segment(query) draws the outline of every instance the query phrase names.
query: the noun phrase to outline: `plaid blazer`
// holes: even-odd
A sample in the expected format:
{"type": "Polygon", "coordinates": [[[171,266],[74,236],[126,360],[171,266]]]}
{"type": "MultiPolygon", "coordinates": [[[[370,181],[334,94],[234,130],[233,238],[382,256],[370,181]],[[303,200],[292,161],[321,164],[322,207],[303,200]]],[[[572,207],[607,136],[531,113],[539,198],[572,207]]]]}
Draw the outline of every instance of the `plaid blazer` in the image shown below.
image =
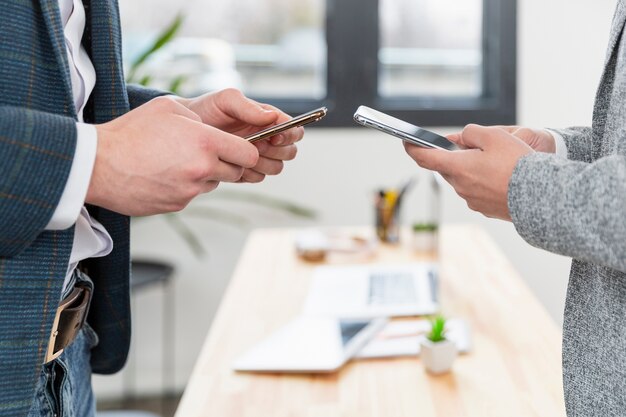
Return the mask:
{"type": "MultiPolygon", "coordinates": [[[[30,408],[37,378],[41,370],[72,247],[74,230],[44,231],[60,199],[71,167],[77,139],[76,117],[58,0],[0,0],[0,153],[0,416],[25,415],[30,408]]],[[[108,257],[91,260],[87,267],[96,287],[88,321],[100,336],[100,343],[92,353],[92,367],[95,372],[110,373],[118,371],[126,361],[130,337],[129,288],[129,218],[97,207],[89,207],[90,213],[104,225],[114,240],[114,250],[108,257]]],[[[84,0],[88,21],[83,42],[92,59],[97,75],[97,83],[85,112],[85,121],[92,123],[106,122],[155,97],[157,92],[126,86],[123,75],[119,18],[117,0],[84,0]]]]}

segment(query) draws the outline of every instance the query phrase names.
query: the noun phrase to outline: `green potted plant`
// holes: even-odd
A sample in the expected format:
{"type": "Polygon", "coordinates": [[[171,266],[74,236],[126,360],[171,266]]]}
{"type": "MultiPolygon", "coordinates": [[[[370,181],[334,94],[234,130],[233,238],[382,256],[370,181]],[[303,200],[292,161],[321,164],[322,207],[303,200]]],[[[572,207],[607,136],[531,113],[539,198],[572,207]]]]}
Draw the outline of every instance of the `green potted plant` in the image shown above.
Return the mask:
{"type": "Polygon", "coordinates": [[[448,372],[452,367],[453,362],[457,355],[457,349],[455,343],[445,337],[446,328],[445,330],[446,319],[442,316],[438,316],[431,319],[431,329],[421,343],[421,356],[425,369],[432,374],[440,374],[448,372]]]}
{"type": "Polygon", "coordinates": [[[434,252],[437,250],[438,242],[438,224],[434,223],[415,223],[412,228],[413,236],[413,247],[418,252],[434,252]]]}

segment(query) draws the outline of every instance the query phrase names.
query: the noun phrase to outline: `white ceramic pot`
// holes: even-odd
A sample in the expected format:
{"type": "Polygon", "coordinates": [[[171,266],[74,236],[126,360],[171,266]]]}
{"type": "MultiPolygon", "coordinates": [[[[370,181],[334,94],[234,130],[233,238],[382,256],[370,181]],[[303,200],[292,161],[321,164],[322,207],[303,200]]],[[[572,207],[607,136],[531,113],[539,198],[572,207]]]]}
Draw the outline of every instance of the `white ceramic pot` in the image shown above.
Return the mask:
{"type": "Polygon", "coordinates": [[[427,231],[418,231],[413,233],[413,245],[414,249],[418,252],[433,252],[437,250],[438,243],[437,240],[437,232],[427,231]]]}
{"type": "Polygon", "coordinates": [[[420,355],[423,363],[426,370],[433,374],[441,374],[449,371],[457,355],[457,349],[454,342],[446,340],[440,342],[434,343],[427,339],[426,339],[421,342],[421,348],[420,355]]]}

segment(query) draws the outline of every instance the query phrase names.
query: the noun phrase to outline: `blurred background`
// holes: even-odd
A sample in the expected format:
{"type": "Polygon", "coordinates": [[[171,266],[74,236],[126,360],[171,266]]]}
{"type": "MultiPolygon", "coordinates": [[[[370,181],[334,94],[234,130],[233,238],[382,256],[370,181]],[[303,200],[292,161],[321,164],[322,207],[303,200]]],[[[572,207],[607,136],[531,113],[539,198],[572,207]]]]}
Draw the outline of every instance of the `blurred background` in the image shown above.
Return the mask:
{"type": "MultiPolygon", "coordinates": [[[[132,247],[134,259],[166,264],[173,268],[166,281],[137,288],[133,296],[134,331],[132,352],[128,367],[119,375],[95,378],[94,387],[103,407],[136,398],[177,398],[184,388],[249,230],[258,227],[365,225],[373,224],[372,197],[378,188],[400,185],[410,177],[422,179],[407,197],[402,218],[407,226],[418,220],[428,176],[409,159],[398,140],[354,125],[351,116],[358,104],[366,104],[442,133],[454,132],[470,121],[485,124],[517,124],[535,127],[559,127],[590,124],[596,87],[601,73],[615,1],[510,0],[276,0],[120,0],[127,72],[134,80],[189,96],[230,87],[242,89],[248,96],[277,105],[293,115],[324,105],[332,112],[322,126],[310,127],[301,143],[297,160],[288,164],[283,174],[258,185],[222,185],[216,194],[205,195],[176,218],[160,216],[133,222],[132,247]],[[137,65],[139,57],[168,29],[174,29],[164,46],[137,65]]],[[[570,260],[534,249],[519,238],[511,224],[490,220],[470,211],[450,187],[443,187],[441,223],[476,223],[487,229],[559,326],[561,322],[570,260]]]]}

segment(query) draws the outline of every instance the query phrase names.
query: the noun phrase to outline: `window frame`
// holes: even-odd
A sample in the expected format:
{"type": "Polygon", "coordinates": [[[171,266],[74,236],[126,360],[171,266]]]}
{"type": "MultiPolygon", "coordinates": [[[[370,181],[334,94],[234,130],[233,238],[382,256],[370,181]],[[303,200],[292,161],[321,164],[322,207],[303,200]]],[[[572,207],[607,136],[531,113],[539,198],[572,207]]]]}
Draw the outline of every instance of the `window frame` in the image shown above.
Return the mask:
{"type": "Polygon", "coordinates": [[[330,110],[323,122],[311,126],[328,127],[353,127],[352,116],[358,105],[367,105],[396,117],[424,126],[462,126],[469,123],[477,123],[486,125],[501,124],[516,124],[517,70],[517,23],[516,18],[517,0],[483,0],[483,35],[482,39],[483,59],[482,71],[483,91],[480,97],[439,98],[435,97],[393,98],[381,97],[378,92],[380,35],[379,0],[326,0],[327,75],[326,84],[327,96],[320,100],[301,98],[282,99],[263,97],[253,97],[258,100],[272,104],[291,114],[299,114],[324,105],[330,110]]]}

